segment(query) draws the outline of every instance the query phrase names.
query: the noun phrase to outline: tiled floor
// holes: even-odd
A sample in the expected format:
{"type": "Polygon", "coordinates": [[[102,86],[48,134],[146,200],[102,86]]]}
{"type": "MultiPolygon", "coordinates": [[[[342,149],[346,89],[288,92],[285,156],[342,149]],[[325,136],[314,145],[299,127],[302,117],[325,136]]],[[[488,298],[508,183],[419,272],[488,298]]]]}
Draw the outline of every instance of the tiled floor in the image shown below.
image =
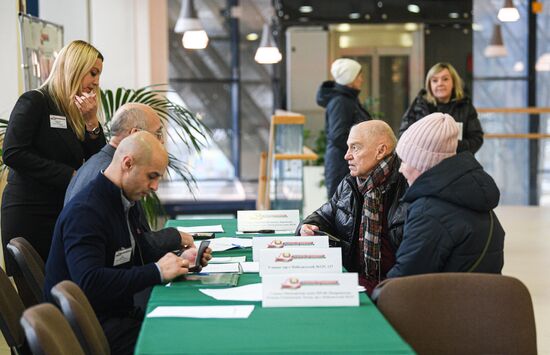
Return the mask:
{"type": "MultiPolygon", "coordinates": [[[[550,207],[505,206],[497,208],[496,213],[506,232],[505,253],[505,263],[503,274],[518,278],[527,286],[533,299],[537,328],[538,352],[542,354],[550,354],[550,279],[547,275],[547,270],[550,270],[550,236],[548,232],[550,228],[550,207]]],[[[9,350],[2,337],[0,340],[0,355],[9,354],[9,350]]]]}

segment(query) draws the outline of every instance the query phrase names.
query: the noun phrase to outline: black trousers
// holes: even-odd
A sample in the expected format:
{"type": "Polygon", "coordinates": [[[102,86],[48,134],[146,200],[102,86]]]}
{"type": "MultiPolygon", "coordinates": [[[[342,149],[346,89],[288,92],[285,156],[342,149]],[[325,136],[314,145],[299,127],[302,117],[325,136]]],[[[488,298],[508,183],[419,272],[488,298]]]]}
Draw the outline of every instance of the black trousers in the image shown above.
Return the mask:
{"type": "Polygon", "coordinates": [[[2,243],[6,265],[6,271],[10,277],[13,273],[13,261],[6,248],[10,240],[16,237],[23,237],[31,244],[45,262],[46,262],[51,245],[55,224],[62,207],[62,198],[58,201],[49,202],[37,199],[33,201],[31,197],[21,196],[20,187],[14,187],[9,184],[5,188],[2,199],[1,220],[1,227],[2,243]]]}
{"type": "Polygon", "coordinates": [[[119,315],[105,318],[101,316],[101,324],[107,338],[111,350],[111,354],[130,355],[134,353],[134,350],[144,316],[144,312],[139,308],[135,308],[134,311],[124,315],[119,315]]]}

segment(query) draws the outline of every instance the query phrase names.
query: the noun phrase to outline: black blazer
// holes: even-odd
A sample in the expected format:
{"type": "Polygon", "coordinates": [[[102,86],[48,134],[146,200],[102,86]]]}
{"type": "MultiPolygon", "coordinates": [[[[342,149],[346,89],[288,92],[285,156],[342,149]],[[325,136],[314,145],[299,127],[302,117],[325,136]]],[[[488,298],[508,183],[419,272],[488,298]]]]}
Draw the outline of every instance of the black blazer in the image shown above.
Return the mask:
{"type": "Polygon", "coordinates": [[[56,115],[65,116],[58,109],[47,93],[41,90],[32,90],[23,94],[18,100],[11,114],[5,136],[3,147],[3,161],[10,169],[7,183],[21,192],[28,191],[28,198],[48,204],[48,202],[57,204],[60,197],[62,205],[65,192],[74,171],[78,169],[86,159],[100,150],[106,143],[103,133],[95,139],[91,139],[87,133],[84,142],[80,141],[68,123],[66,129],[60,128],[51,128],[50,123],[50,115],[56,115]],[[57,201],[48,201],[53,198],[57,201]]]}

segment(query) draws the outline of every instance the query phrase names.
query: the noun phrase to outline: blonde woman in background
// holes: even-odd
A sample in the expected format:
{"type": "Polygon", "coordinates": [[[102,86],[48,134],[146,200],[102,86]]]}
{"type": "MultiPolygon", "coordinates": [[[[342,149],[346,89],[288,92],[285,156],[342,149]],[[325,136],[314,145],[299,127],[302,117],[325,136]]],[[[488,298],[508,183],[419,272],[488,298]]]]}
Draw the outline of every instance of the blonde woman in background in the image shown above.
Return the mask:
{"type": "Polygon", "coordinates": [[[425,83],[425,89],[422,89],[405,113],[403,117],[399,135],[401,136],[405,130],[415,122],[428,115],[435,112],[439,112],[446,113],[453,117],[459,125],[459,139],[457,148],[457,152],[468,151],[474,154],[479,150],[483,143],[483,132],[476,110],[473,105],[471,99],[464,93],[462,80],[453,66],[448,63],[436,63],[428,72],[425,83]]]}
{"type": "MultiPolygon", "coordinates": [[[[85,160],[100,150],[106,143],[102,128],[98,119],[98,111],[100,104],[100,94],[99,81],[103,66],[103,56],[95,47],[83,41],[73,41],[59,52],[48,79],[39,89],[29,91],[21,95],[11,113],[3,146],[3,161],[9,167],[8,182],[3,194],[1,216],[2,243],[4,248],[12,238],[23,237],[29,241],[45,261],[48,255],[56,220],[63,206],[65,191],[72,176],[85,160]]],[[[8,274],[13,272],[13,262],[4,249],[8,274]]]]}

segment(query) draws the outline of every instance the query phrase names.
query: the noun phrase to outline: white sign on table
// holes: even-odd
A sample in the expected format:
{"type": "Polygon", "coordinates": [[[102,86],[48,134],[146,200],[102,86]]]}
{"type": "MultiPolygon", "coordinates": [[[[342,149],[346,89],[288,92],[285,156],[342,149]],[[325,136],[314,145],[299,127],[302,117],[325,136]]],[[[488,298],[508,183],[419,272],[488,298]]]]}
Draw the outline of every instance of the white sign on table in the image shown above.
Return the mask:
{"type": "Polygon", "coordinates": [[[358,281],[358,277],[357,273],[336,273],[334,274],[299,274],[277,275],[265,275],[262,279],[262,307],[306,307],[329,306],[359,306],[359,298],[357,290],[358,281]]]}
{"type": "Polygon", "coordinates": [[[285,249],[264,249],[260,251],[260,277],[269,274],[294,273],[340,273],[342,270],[342,263],[341,248],[289,248],[285,249]]]}
{"type": "Polygon", "coordinates": [[[246,211],[237,211],[237,232],[244,233],[262,233],[262,231],[271,231],[275,233],[293,233],[299,223],[299,210],[248,210],[246,211]]]}
{"type": "Polygon", "coordinates": [[[259,261],[260,257],[260,250],[267,249],[297,248],[329,248],[328,237],[326,236],[308,236],[300,237],[302,236],[288,237],[265,236],[261,237],[252,237],[253,261],[259,261]]]}

